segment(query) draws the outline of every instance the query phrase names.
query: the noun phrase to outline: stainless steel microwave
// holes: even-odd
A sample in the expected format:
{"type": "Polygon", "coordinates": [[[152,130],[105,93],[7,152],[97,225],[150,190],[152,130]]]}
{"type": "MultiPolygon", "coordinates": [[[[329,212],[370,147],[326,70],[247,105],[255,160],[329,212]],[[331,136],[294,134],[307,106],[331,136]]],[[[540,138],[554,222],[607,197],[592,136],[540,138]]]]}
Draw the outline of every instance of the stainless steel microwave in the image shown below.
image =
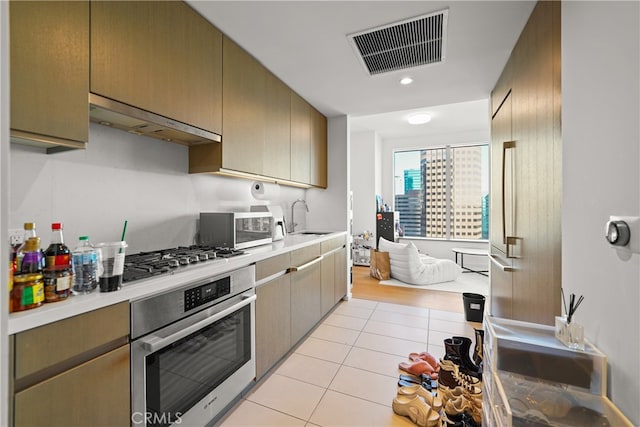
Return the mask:
{"type": "Polygon", "coordinates": [[[241,249],[271,243],[273,240],[273,217],[271,212],[208,212],[206,213],[200,213],[200,244],[221,247],[236,249],[241,249]]]}

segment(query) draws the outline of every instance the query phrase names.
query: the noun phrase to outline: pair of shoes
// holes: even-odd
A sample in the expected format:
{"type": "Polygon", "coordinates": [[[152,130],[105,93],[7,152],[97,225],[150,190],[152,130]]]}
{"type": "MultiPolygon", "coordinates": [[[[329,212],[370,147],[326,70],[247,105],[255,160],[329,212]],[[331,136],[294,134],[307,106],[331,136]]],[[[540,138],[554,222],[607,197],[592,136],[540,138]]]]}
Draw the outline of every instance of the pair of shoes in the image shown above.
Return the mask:
{"type": "Polygon", "coordinates": [[[431,392],[427,390],[418,384],[415,384],[411,386],[405,386],[399,387],[397,392],[398,396],[404,396],[408,397],[419,396],[433,409],[438,412],[442,409],[443,405],[442,399],[431,392]]]}
{"type": "Polygon", "coordinates": [[[445,411],[445,413],[441,415],[442,427],[479,427],[481,424],[476,423],[473,418],[469,414],[465,413],[458,415],[448,415],[445,411]]]}
{"type": "Polygon", "coordinates": [[[460,372],[458,365],[448,360],[441,360],[441,368],[438,380],[438,393],[442,396],[443,400],[452,400],[462,395],[476,406],[481,408],[482,398],[482,384],[477,378],[468,376],[460,372]]]}
{"type": "Polygon", "coordinates": [[[445,348],[445,354],[444,359],[451,361],[457,365],[458,365],[461,372],[469,376],[475,377],[482,381],[482,372],[479,366],[474,363],[469,356],[469,352],[471,345],[471,339],[467,337],[456,336],[444,340],[445,348]]]}
{"type": "Polygon", "coordinates": [[[409,359],[414,362],[421,360],[423,360],[427,362],[433,367],[436,372],[438,372],[440,368],[439,364],[438,359],[429,353],[427,352],[422,352],[418,353],[410,353],[409,355],[409,359]]]}
{"type": "Polygon", "coordinates": [[[409,374],[400,374],[398,382],[398,386],[411,386],[416,384],[420,384],[424,388],[429,391],[436,390],[437,388],[437,381],[431,379],[429,375],[416,376],[409,374]]]}
{"type": "Polygon", "coordinates": [[[393,410],[396,414],[409,417],[413,423],[420,427],[436,427],[440,425],[440,417],[439,413],[426,403],[424,399],[416,394],[417,395],[409,396],[399,395],[393,400],[392,405],[393,410]]]}
{"type": "Polygon", "coordinates": [[[410,363],[406,362],[400,362],[398,368],[410,374],[418,376],[421,375],[429,375],[433,379],[438,379],[438,373],[435,369],[431,364],[424,360],[421,359],[410,363]]]}
{"type": "Polygon", "coordinates": [[[482,424],[482,402],[468,400],[463,394],[452,400],[447,400],[445,407],[445,412],[449,418],[454,418],[465,415],[473,420],[475,424],[482,424]]]}
{"type": "Polygon", "coordinates": [[[474,348],[473,356],[473,361],[480,369],[483,361],[483,350],[484,334],[484,330],[480,329],[474,329],[475,333],[476,344],[474,348]]]}

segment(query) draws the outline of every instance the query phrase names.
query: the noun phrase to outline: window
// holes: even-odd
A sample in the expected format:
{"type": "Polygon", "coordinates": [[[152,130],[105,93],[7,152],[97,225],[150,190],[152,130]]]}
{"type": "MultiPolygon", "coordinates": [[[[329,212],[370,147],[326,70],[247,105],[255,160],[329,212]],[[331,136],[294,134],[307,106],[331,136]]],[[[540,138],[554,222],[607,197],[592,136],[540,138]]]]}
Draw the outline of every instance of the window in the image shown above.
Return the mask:
{"type": "Polygon", "coordinates": [[[406,237],[416,237],[450,239],[483,240],[488,239],[489,213],[488,195],[489,179],[489,148],[487,144],[454,146],[394,152],[394,194],[395,210],[399,212],[400,224],[406,237]]]}

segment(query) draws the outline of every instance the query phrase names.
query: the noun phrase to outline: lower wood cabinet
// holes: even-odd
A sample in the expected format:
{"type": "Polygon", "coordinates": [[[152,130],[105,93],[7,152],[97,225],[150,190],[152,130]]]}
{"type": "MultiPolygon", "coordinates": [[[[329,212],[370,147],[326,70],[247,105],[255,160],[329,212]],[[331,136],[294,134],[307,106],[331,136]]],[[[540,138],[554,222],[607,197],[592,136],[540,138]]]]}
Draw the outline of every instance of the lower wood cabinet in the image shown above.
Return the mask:
{"type": "Polygon", "coordinates": [[[296,270],[291,275],[291,345],[294,345],[315,326],[322,317],[321,308],[321,274],[320,251],[320,245],[316,244],[297,250],[292,253],[292,264],[296,270]]]}
{"type": "Polygon", "coordinates": [[[324,259],[322,260],[321,269],[321,315],[323,316],[328,313],[335,304],[335,296],[334,298],[336,273],[335,268],[335,253],[328,254],[323,254],[324,259]]]}
{"type": "Polygon", "coordinates": [[[321,311],[323,316],[331,310],[346,294],[346,254],[345,239],[343,235],[321,243],[321,250],[323,255],[321,283],[321,311]]]}
{"type": "Polygon", "coordinates": [[[346,250],[343,236],[262,260],[256,263],[256,378],[260,379],[266,373],[300,341],[335,305],[346,293],[346,250]],[[320,258],[321,253],[327,255],[320,258]]]}
{"type": "Polygon", "coordinates": [[[347,293],[347,249],[346,246],[334,254],[334,272],[335,276],[334,281],[334,305],[344,298],[347,293]]]}
{"type": "Polygon", "coordinates": [[[14,426],[113,426],[130,425],[130,347],[128,343],[129,327],[129,302],[117,304],[25,331],[11,336],[11,373],[10,382],[13,412],[12,418],[14,426]]]}
{"type": "Polygon", "coordinates": [[[38,383],[15,394],[14,411],[14,426],[101,426],[126,426],[131,424],[130,401],[130,346],[127,344],[46,380],[38,383]]]}
{"type": "Polygon", "coordinates": [[[291,349],[291,283],[289,273],[256,288],[256,378],[259,379],[291,349]]]}

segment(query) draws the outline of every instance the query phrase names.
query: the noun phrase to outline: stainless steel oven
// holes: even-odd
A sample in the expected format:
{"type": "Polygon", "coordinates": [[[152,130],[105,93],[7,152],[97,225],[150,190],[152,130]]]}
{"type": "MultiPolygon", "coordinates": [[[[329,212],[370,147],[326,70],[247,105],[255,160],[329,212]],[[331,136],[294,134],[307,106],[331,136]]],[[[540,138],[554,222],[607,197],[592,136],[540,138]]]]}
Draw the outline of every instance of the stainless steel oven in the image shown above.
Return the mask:
{"type": "Polygon", "coordinates": [[[157,426],[177,425],[188,426],[205,426],[217,417],[224,408],[234,401],[255,377],[255,266],[249,266],[228,273],[187,284],[171,291],[131,302],[131,326],[132,425],[157,426]]]}

